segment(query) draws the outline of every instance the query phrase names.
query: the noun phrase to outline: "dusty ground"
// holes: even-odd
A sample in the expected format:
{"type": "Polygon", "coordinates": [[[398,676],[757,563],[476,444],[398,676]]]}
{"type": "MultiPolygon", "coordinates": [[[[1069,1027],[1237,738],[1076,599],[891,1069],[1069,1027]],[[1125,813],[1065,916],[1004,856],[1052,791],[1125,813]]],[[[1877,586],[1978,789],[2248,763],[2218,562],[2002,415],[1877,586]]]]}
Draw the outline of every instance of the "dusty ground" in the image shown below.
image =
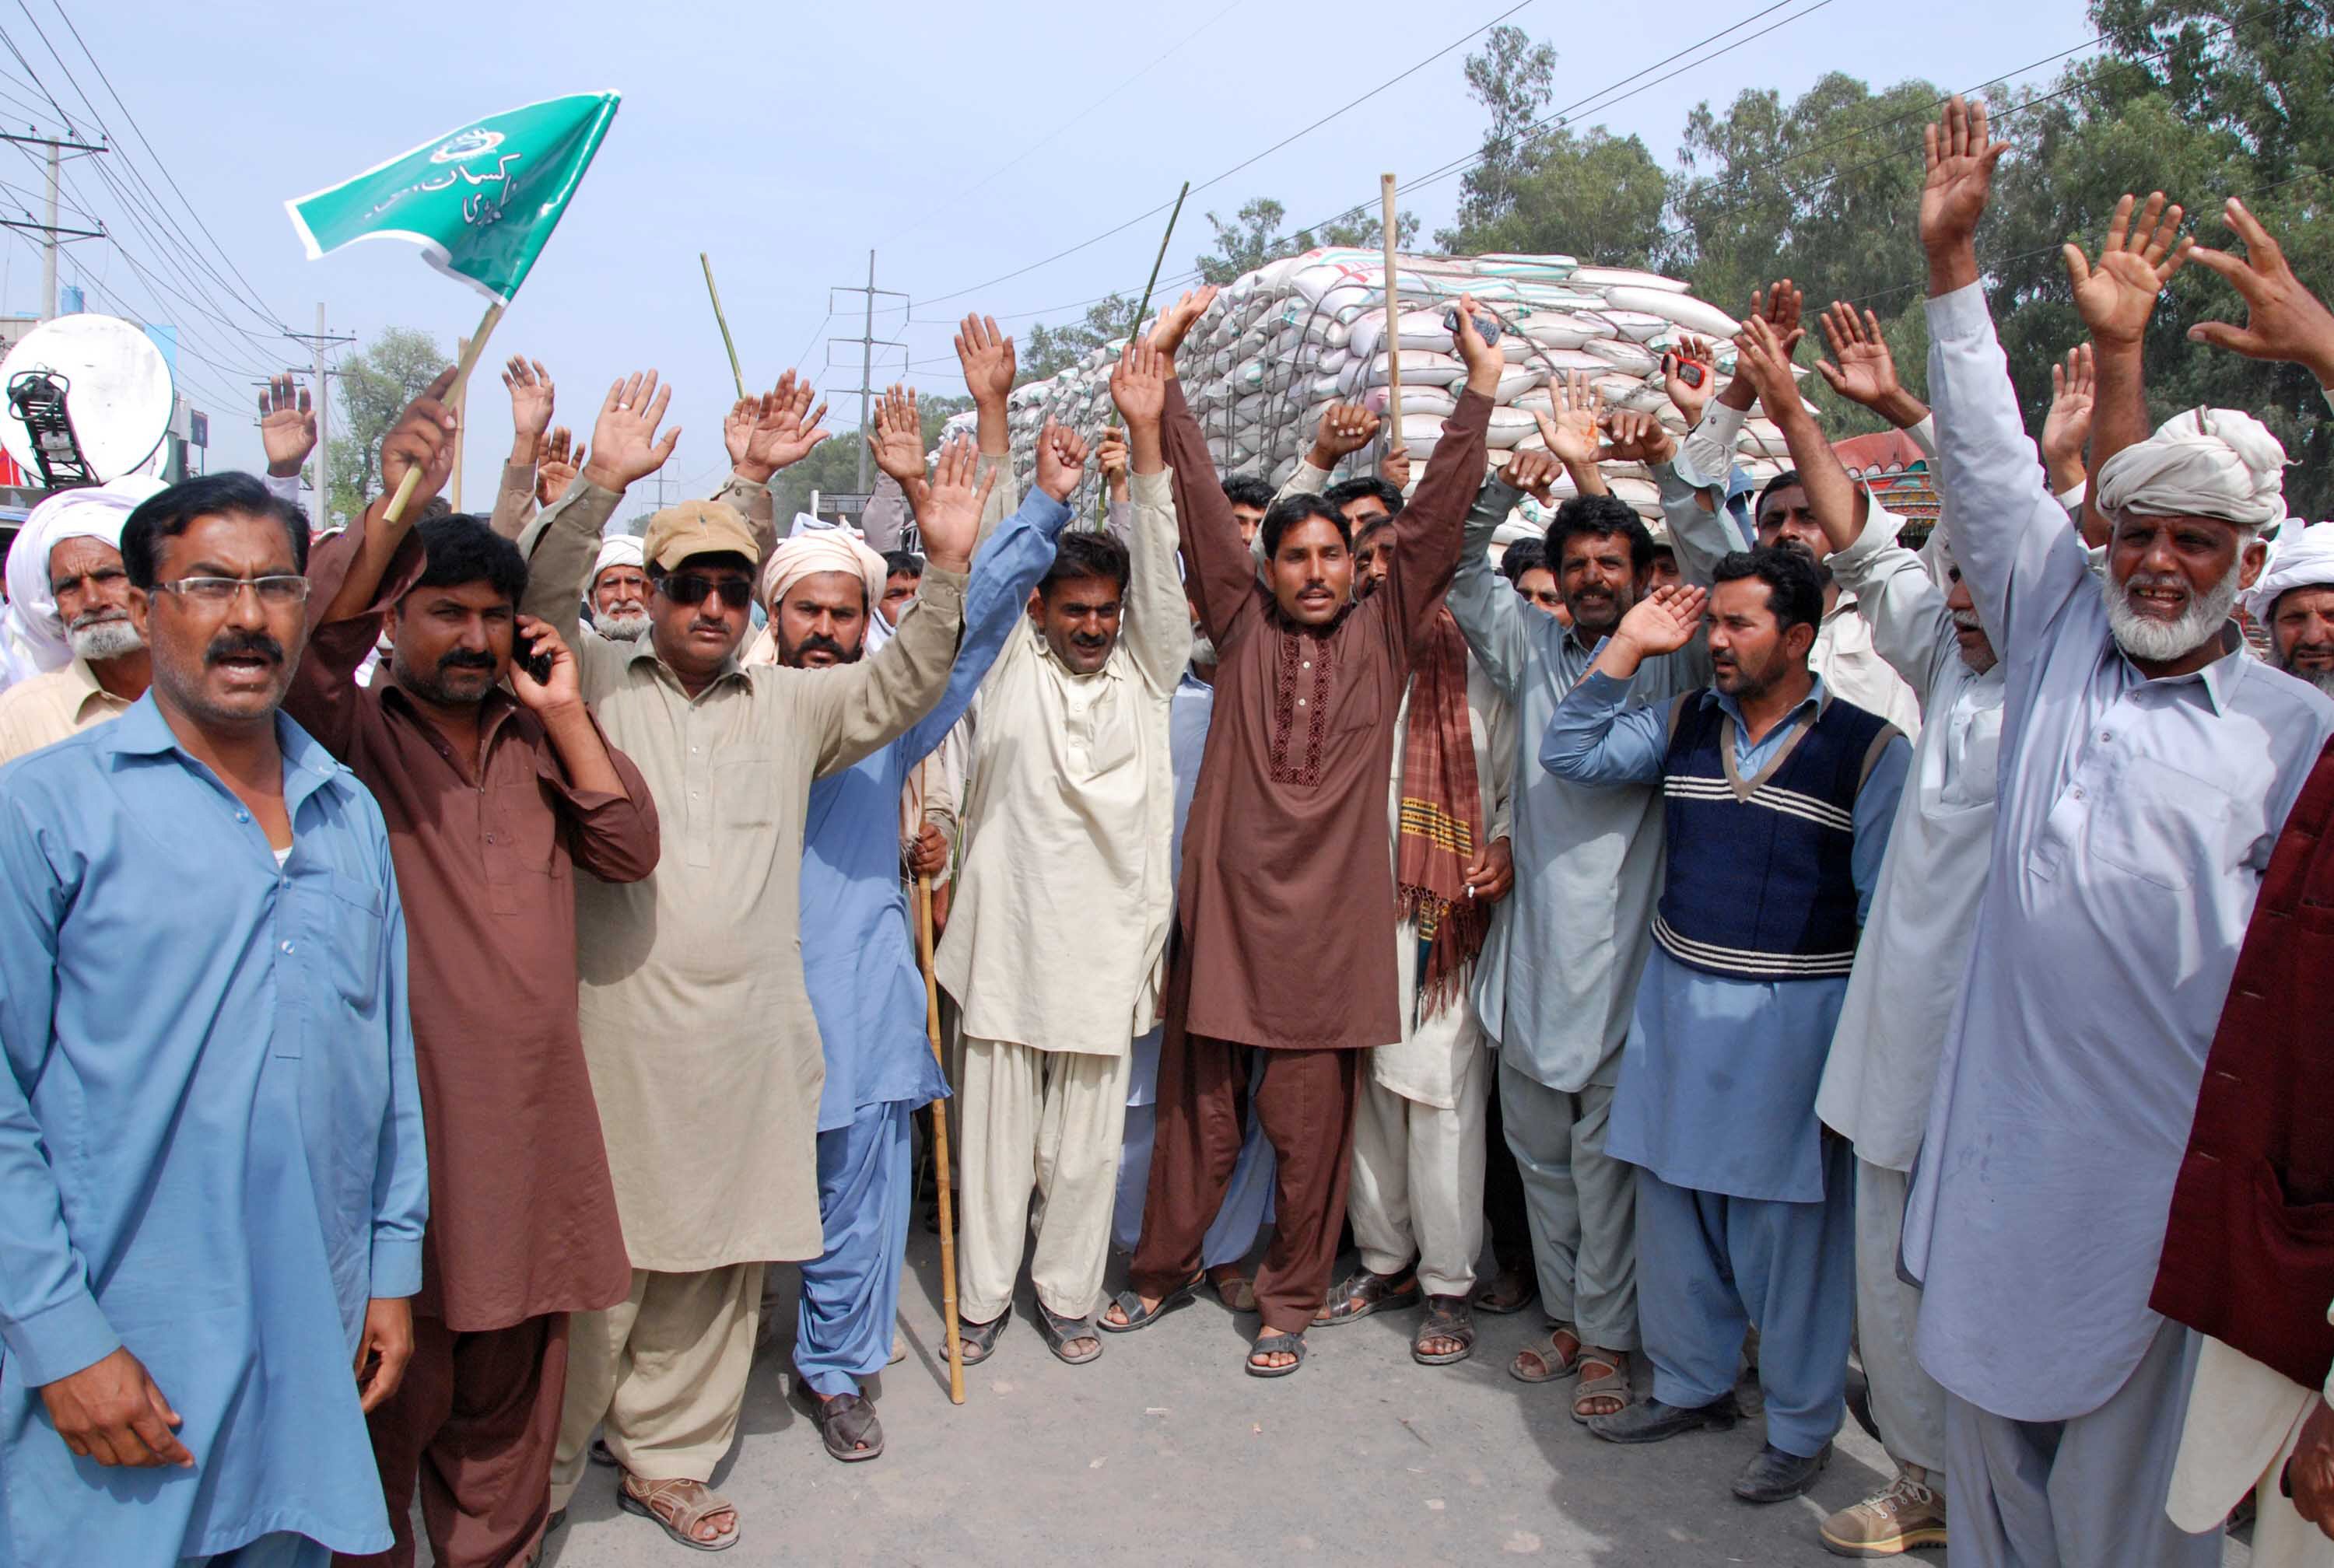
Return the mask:
{"type": "MultiPolygon", "coordinates": [[[[742,1509],[743,1539],[718,1560],[727,1568],[810,1563],[931,1564],[1319,1563],[1479,1565],[1513,1561],[1613,1568],[1837,1563],[1816,1541],[1818,1521],[1883,1484],[1886,1459],[1850,1421],[1812,1498],[1763,1509],[1738,1504],[1727,1485],[1760,1443],[1757,1423],[1635,1449],[1599,1443],[1568,1418],[1568,1383],[1526,1387],[1503,1370],[1538,1317],[1483,1318],[1476,1357],[1453,1368],[1421,1368],[1407,1354],[1412,1312],[1313,1332],[1309,1361],[1297,1376],[1268,1382],[1240,1373],[1252,1323],[1203,1300],[1138,1334],[1107,1337],[1102,1360],[1076,1369],[1056,1362],[1028,1323],[1027,1289],[992,1359],[967,1373],[967,1403],[947,1400],[935,1240],[916,1230],[902,1312],[910,1352],[874,1390],[888,1439],[882,1458],[849,1467],[829,1459],[791,1385],[792,1271],[773,1270],[785,1313],[756,1366],[739,1444],[714,1481],[742,1509]]],[[[615,1509],[613,1472],[594,1467],[545,1559],[551,1568],[697,1563],[649,1522],[615,1509]]],[[[2226,1562],[2236,1568],[2251,1555],[2233,1543],[2226,1562]]]]}

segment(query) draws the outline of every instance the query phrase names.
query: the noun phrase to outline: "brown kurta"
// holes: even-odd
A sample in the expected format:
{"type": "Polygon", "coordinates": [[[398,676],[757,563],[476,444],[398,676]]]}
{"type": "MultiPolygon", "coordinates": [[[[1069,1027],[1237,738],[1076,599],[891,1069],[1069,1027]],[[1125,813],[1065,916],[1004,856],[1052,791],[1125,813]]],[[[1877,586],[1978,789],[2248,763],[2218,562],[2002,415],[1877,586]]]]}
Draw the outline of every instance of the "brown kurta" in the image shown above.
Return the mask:
{"type": "MultiPolygon", "coordinates": [[[[418,1312],[459,1332],[499,1329],[546,1313],[603,1308],[626,1298],[631,1274],[576,1015],[575,867],[607,881],[637,881],[657,865],[660,835],[652,797],[635,765],[610,747],[627,795],[578,791],[567,780],[542,723],[498,688],[482,707],[483,768],[477,777],[383,670],[371,689],[355,687],[352,675],[378,636],[385,611],[421,572],[419,537],[408,536],[365,613],[315,629],[284,707],[371,790],[387,822],[410,938],[410,1002],[429,1154],[431,1202],[418,1312]]],[[[312,604],[334,598],[362,537],[362,522],[317,545],[310,567],[312,604]]]]}
{"type": "Polygon", "coordinates": [[[1459,563],[1461,522],[1483,478],[1490,399],[1463,392],[1410,504],[1396,518],[1393,570],[1384,584],[1326,630],[1301,629],[1284,618],[1243,544],[1197,423],[1172,382],[1164,428],[1190,592],[1220,653],[1213,721],[1186,829],[1178,912],[1192,976],[1186,1026],[1191,1033],[1273,1049],[1361,1049],[1402,1038],[1397,985],[1382,920],[1361,916],[1395,910],[1389,858],[1365,850],[1384,844],[1385,785],[1413,642],[1429,630],[1459,563]]]}

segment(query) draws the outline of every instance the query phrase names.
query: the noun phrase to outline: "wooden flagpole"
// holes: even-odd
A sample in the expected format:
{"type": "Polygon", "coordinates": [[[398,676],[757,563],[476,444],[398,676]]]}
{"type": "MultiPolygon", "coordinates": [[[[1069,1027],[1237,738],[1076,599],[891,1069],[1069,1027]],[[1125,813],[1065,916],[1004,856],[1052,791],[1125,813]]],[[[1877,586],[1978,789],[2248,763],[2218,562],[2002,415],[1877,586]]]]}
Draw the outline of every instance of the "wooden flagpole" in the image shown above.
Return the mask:
{"type": "MultiPolygon", "coordinates": [[[[933,1151],[942,1275],[942,1303],[951,1401],[960,1406],[965,1400],[962,1348],[957,1298],[956,1260],[946,1101],[937,1100],[931,1104],[933,1130],[933,1151]]],[[[928,873],[919,875],[917,884],[919,955],[927,995],[927,1027],[935,1057],[945,1078],[946,1065],[941,1045],[938,992],[934,970],[934,929],[931,879],[928,873]]]]}
{"type": "MultiPolygon", "coordinates": [[[[448,399],[448,406],[458,410],[462,407],[469,376],[491,333],[506,307],[498,301],[487,308],[475,332],[466,341],[448,399]]],[[[416,466],[408,470],[383,516],[383,523],[394,523],[402,517],[418,487],[422,470],[416,466]]]]}
{"type": "Polygon", "coordinates": [[[1384,341],[1388,358],[1387,449],[1403,446],[1403,418],[1401,384],[1397,245],[1397,195],[1396,176],[1390,172],[1382,175],[1383,233],[1386,323],[1384,341]]]}
{"type": "Polygon", "coordinates": [[[707,253],[700,252],[700,261],[714,313],[722,335],[731,367],[738,398],[742,400],[746,395],[738,360],[709,266],[709,258],[707,253]]]}

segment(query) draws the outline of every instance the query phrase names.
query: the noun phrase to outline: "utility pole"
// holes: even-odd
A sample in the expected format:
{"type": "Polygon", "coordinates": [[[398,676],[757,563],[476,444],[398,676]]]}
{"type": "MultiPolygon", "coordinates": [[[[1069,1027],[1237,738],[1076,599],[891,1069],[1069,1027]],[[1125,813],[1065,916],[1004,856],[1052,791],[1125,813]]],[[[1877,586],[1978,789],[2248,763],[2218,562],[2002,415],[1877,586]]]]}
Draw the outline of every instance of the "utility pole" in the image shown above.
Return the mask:
{"type": "Polygon", "coordinates": [[[318,442],[313,457],[315,504],[313,527],[317,533],[327,531],[331,521],[329,476],[330,380],[334,373],[329,370],[325,356],[330,346],[356,341],[354,335],[332,335],[327,332],[325,304],[318,301],[315,309],[315,330],[313,333],[285,333],[292,341],[308,342],[313,351],[313,376],[315,385],[313,408],[316,416],[318,442]]]}
{"type": "Polygon", "coordinates": [[[57,313],[58,246],[61,238],[106,238],[103,227],[93,230],[60,227],[61,163],[63,153],[97,154],[111,150],[105,146],[64,138],[43,137],[29,130],[25,134],[0,133],[0,140],[22,145],[44,147],[47,150],[45,178],[45,223],[1,219],[0,226],[43,235],[42,319],[53,319],[57,313]]]}
{"type": "Polygon", "coordinates": [[[863,495],[868,491],[868,456],[867,440],[871,418],[873,349],[877,346],[903,349],[905,345],[895,341],[873,339],[873,300],[879,294],[905,299],[910,296],[900,291],[880,290],[875,287],[875,252],[870,249],[867,283],[864,286],[835,285],[830,294],[840,293],[862,293],[864,296],[863,335],[858,339],[830,339],[830,363],[833,345],[856,342],[862,349],[862,374],[858,390],[862,399],[861,439],[858,464],[858,490],[863,495]]]}

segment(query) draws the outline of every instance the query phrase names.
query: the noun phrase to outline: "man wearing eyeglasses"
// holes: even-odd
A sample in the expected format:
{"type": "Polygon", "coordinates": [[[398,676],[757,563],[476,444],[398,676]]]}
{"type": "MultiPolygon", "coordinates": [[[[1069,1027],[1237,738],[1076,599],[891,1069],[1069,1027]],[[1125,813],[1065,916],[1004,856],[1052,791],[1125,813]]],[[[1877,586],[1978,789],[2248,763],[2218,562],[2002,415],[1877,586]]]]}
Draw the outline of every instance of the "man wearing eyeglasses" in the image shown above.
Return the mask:
{"type": "MultiPolygon", "coordinates": [[[[545,1530],[550,1474],[565,1387],[569,1314],[622,1302],[632,1280],[576,1017],[575,887],[579,871],[614,884],[639,880],[656,866],[657,815],[640,771],[605,741],[581,698],[574,656],[555,632],[516,613],[527,571],[516,545],[475,515],[387,522],[379,501],[349,529],[319,541],[309,571],[313,633],[285,708],[371,790],[390,826],[404,908],[411,918],[414,1030],[434,1192],[409,1376],[369,1422],[397,1544],[384,1563],[410,1568],[415,1552],[410,1516],[417,1484],[434,1561],[453,1568],[524,1562],[545,1530]],[[386,627],[391,653],[369,689],[352,679],[386,627]]],[[[403,414],[381,449],[381,485],[392,494],[410,467],[423,468],[422,494],[435,494],[451,469],[455,414],[441,402],[455,373],[449,367],[403,414]]]]}
{"type": "Polygon", "coordinates": [[[181,483],[138,506],[121,535],[132,615],[151,652],[151,689],[120,719],[73,736],[0,771],[0,1559],[23,1563],[247,1563],[322,1568],[333,1552],[381,1552],[392,1539],[362,1415],[395,1392],[413,1345],[408,1299],[420,1287],[427,1160],[407,1010],[405,932],[382,814],[360,782],[278,708],[305,640],[305,520],[245,474],[181,483]]]}
{"type": "Polygon", "coordinates": [[[811,781],[850,766],[900,735],[942,697],[958,645],[973,525],[934,519],[921,595],[881,654],[842,669],[741,668],[756,571],[771,547],[767,479],[823,440],[808,388],[786,381],[731,414],[732,486],[757,511],[754,524],[726,500],[686,502],[656,514],[642,542],[651,628],[637,642],[616,643],[581,625],[578,592],[622,491],[664,464],[677,435],[656,433],[669,396],[650,374],[622,380],[606,396],[581,479],[522,539],[531,561],[522,611],[549,623],[576,653],[583,691],[612,743],[638,764],[654,795],[664,846],[654,875],[625,885],[579,878],[580,1024],[604,1132],[632,1282],[626,1301],[572,1319],[568,1384],[551,1505],[562,1509],[580,1480],[593,1429],[604,1422],[606,1452],[623,1469],[619,1503],[695,1546],[718,1548],[738,1535],[737,1510],[704,1485],[733,1440],[755,1338],[764,1263],[822,1255],[815,1137],[825,1065],[797,944],[804,825],[811,781]]]}

